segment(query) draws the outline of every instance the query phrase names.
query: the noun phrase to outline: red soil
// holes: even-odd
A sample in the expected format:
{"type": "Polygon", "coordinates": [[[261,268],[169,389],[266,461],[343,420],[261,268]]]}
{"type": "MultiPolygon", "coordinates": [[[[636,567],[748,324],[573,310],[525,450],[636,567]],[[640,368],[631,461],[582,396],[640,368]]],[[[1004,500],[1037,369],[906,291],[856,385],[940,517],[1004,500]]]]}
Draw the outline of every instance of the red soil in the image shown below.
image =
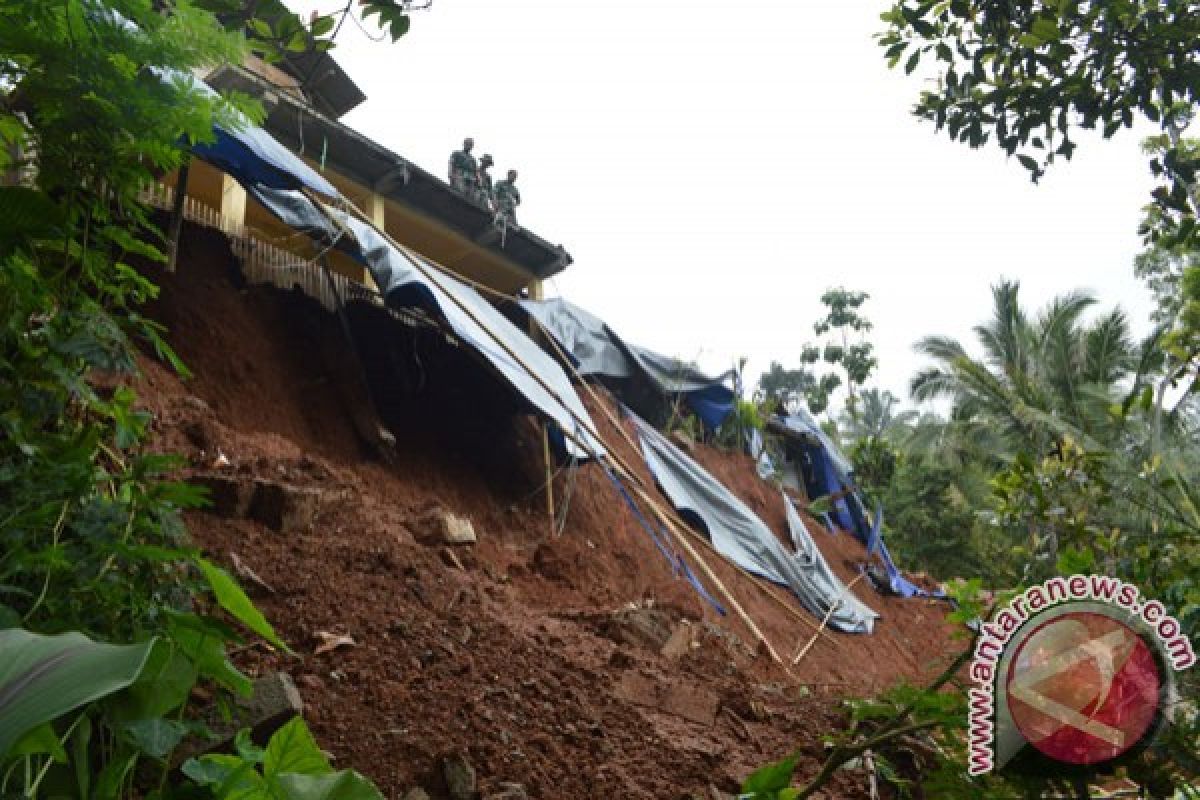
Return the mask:
{"type": "MultiPolygon", "coordinates": [[[[749,771],[800,746],[799,777],[816,772],[823,734],[845,724],[838,698],[869,695],[901,679],[918,680],[956,651],[941,603],[878,596],[862,581],[854,591],[883,616],[872,636],[825,633],[789,674],[766,658],[735,614],[721,619],[672,570],[595,464],[554,480],[560,504],[572,483],[564,533],[553,537],[545,508],[540,434],[529,417],[487,413],[486,407],[508,404],[503,388],[437,337],[413,338],[426,375],[409,396],[411,420],[391,426],[398,439],[395,463],[372,460],[350,421],[363,402],[344,386],[349,354],[336,318],[294,292],[237,288],[234,262],[222,236],[189,227],[176,275],[155,275],[164,288],[152,311],[195,376],[185,382],[147,358],[139,392],[157,416],[155,447],[188,455],[197,471],[208,468],[219,450],[232,462],[231,471],[326,490],[313,532],[278,534],[251,521],[189,512],[191,533],[202,548],[227,566],[235,553],[275,591],[254,598],[299,656],[287,657],[251,646],[238,657],[247,673],[284,669],[297,677],[313,732],[339,763],[368,774],[392,798],[419,784],[436,797],[445,796],[437,765],[448,752],[465,752],[478,771],[483,795],[504,781],[523,783],[533,798],[654,798],[700,796],[710,784],[731,793],[749,771]],[[631,604],[658,609],[669,622],[690,622],[695,643],[674,660],[641,643],[618,612],[631,604]],[[437,504],[472,520],[480,543],[455,550],[462,569],[440,548],[417,544],[412,533],[420,514],[437,504]],[[358,646],[312,656],[319,631],[349,634],[358,646]]],[[[786,608],[751,579],[705,549],[703,556],[787,661],[809,640],[818,623],[790,600],[786,608]]],[[[780,534],[785,525],[779,491],[758,479],[749,458],[698,445],[696,458],[780,534]]],[[[810,531],[843,580],[852,580],[864,550],[850,535],[830,535],[809,519],[810,531]]],[[[652,487],[645,468],[590,398],[594,421],[615,451],[652,487]]],[[[831,789],[838,797],[866,794],[863,775],[842,771],[831,789]]],[[[412,336],[396,324],[394,336],[412,336]]]]}

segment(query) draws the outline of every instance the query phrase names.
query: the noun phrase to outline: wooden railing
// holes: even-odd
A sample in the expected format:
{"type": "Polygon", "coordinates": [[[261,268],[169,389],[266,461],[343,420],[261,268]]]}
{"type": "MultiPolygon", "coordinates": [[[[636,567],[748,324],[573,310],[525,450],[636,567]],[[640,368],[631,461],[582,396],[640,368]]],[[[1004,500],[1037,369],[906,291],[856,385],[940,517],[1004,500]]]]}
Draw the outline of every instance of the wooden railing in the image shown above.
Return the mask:
{"type": "MultiPolygon", "coordinates": [[[[337,312],[339,296],[343,303],[361,301],[383,304],[376,289],[332,270],[326,270],[313,258],[298,254],[264,239],[262,233],[200,202],[195,197],[185,196],[183,206],[184,218],[194,223],[222,231],[229,237],[233,253],[239,259],[245,280],[251,285],[269,285],[288,290],[296,288],[316,300],[328,311],[337,312]]],[[[173,187],[155,183],[142,191],[139,199],[156,208],[169,211],[174,207],[175,192],[173,187]]]]}

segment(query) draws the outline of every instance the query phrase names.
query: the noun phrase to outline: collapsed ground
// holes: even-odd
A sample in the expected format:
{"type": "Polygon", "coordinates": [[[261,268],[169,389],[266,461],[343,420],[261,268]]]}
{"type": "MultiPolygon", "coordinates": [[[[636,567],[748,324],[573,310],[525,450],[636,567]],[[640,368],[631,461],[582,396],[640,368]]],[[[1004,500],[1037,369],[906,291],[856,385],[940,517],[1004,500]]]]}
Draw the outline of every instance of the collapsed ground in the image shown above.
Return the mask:
{"type": "MultiPolygon", "coordinates": [[[[183,382],[159,363],[144,358],[140,394],[156,415],[155,447],[188,456],[191,475],[222,475],[313,490],[319,506],[311,530],[278,532],[250,518],[192,511],[187,520],[196,544],[233,571],[251,569],[262,583],[246,582],[253,597],[298,655],[290,658],[253,645],[238,653],[239,666],[253,675],[286,670],[298,684],[312,731],[340,766],[358,768],[394,798],[419,785],[434,797],[445,796],[441,759],[459,752],[476,768],[483,797],[510,782],[541,798],[671,798],[734,790],[747,772],[800,746],[799,776],[815,772],[825,734],[845,724],[840,698],[871,695],[902,679],[914,681],[937,670],[956,649],[942,603],[880,596],[861,581],[852,590],[882,615],[872,636],[821,633],[802,661],[787,673],[769,659],[734,614],[718,617],[670,567],[601,471],[591,466],[555,477],[555,498],[569,498],[563,533],[555,536],[546,511],[541,436],[501,383],[438,332],[403,325],[377,309],[355,306],[350,316],[379,416],[397,440],[392,458],[384,459],[362,439],[373,413],[337,318],[297,292],[245,287],[223,236],[191,226],[185,231],[177,275],[155,275],[164,288],[152,311],[195,376],[183,382]],[[479,542],[456,547],[421,543],[430,512],[440,508],[471,520],[479,542]],[[326,634],[347,635],[355,643],[315,655],[326,634]]],[[[818,624],[794,602],[784,603],[706,550],[705,558],[787,661],[810,640],[818,624]]],[[[778,533],[787,530],[778,490],[757,477],[749,457],[696,445],[692,454],[778,533]]],[[[849,534],[832,535],[806,519],[826,557],[844,582],[857,576],[864,549],[849,534]]],[[[629,461],[641,465],[591,398],[586,398],[601,434],[629,461]]],[[[865,796],[864,776],[843,771],[828,794],[865,796]]]]}

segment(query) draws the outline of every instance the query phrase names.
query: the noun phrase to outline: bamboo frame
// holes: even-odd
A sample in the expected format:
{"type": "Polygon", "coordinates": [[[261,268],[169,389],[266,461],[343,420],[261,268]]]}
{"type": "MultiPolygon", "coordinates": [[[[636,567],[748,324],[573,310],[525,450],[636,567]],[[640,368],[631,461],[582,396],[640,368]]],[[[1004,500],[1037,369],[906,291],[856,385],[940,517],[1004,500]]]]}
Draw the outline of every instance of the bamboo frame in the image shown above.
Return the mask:
{"type": "MultiPolygon", "coordinates": [[[[769,655],[786,670],[786,666],[771,643],[699,554],[674,527],[658,505],[645,492],[637,475],[605,441],[590,421],[576,414],[553,387],[549,386],[535,370],[500,337],[438,280],[422,259],[411,256],[408,250],[395,241],[387,232],[378,230],[371,219],[347,200],[347,205],[363,223],[369,225],[391,245],[409,258],[410,262],[424,277],[444,294],[470,319],[479,327],[516,363],[567,412],[576,424],[586,431],[590,438],[604,447],[605,458],[572,431],[563,430],[564,435],[583,451],[597,461],[607,461],[612,468],[637,485],[635,491],[691,555],[753,634],[766,649],[769,655]]],[[[326,210],[320,200],[304,192],[320,211],[339,229],[343,227],[326,210]]]]}

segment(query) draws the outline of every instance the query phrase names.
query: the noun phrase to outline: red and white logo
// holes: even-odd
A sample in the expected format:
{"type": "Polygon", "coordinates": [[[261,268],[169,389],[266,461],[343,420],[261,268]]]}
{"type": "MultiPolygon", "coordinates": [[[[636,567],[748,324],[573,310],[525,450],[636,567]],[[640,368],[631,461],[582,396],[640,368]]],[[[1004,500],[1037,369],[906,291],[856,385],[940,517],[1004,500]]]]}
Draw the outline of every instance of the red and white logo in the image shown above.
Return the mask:
{"type": "Polygon", "coordinates": [[[1159,711],[1164,679],[1158,662],[1144,639],[1125,623],[1105,613],[1074,611],[1054,617],[1018,639],[1005,679],[1012,721],[1024,739],[1041,753],[1063,763],[1091,765],[1115,759],[1138,744],[1147,735],[1159,711]]]}

